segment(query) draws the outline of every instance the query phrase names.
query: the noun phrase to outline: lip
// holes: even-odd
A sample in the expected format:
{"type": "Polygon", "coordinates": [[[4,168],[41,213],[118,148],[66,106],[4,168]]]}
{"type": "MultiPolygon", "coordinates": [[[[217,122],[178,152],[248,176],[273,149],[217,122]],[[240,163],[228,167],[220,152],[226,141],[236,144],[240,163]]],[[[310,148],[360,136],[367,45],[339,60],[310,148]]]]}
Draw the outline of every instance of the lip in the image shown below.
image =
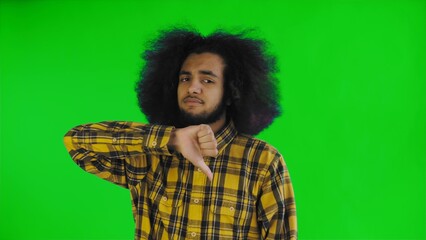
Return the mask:
{"type": "Polygon", "coordinates": [[[203,104],[203,101],[202,100],[195,97],[187,97],[186,98],[185,97],[183,101],[184,103],[195,104],[203,104]]]}

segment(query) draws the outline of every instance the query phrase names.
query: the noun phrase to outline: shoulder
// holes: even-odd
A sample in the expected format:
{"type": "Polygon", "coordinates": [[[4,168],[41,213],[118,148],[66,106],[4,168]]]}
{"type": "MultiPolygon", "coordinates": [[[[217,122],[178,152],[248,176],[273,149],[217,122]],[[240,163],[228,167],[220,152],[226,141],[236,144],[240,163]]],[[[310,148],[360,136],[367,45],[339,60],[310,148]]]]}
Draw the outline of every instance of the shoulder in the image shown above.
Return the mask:
{"type": "Polygon", "coordinates": [[[244,134],[239,133],[233,141],[235,145],[240,147],[244,151],[246,156],[248,156],[249,160],[253,161],[257,161],[260,165],[264,165],[267,169],[271,164],[277,164],[284,163],[283,157],[277,149],[266,141],[258,139],[250,135],[244,134]]]}

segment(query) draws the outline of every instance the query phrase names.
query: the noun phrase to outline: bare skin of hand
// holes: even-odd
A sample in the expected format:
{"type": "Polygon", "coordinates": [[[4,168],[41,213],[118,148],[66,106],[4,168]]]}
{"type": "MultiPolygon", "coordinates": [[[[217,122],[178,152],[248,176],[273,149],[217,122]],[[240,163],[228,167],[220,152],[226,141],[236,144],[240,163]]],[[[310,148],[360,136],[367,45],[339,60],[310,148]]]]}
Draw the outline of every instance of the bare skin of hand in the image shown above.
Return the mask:
{"type": "Polygon", "coordinates": [[[209,125],[202,124],[202,125],[189,126],[184,128],[176,129],[172,131],[168,145],[171,148],[179,152],[195,166],[201,169],[202,172],[207,175],[210,181],[212,182],[213,174],[209,167],[205,163],[203,157],[206,156],[212,157],[216,157],[218,153],[216,139],[212,130],[209,125]]]}

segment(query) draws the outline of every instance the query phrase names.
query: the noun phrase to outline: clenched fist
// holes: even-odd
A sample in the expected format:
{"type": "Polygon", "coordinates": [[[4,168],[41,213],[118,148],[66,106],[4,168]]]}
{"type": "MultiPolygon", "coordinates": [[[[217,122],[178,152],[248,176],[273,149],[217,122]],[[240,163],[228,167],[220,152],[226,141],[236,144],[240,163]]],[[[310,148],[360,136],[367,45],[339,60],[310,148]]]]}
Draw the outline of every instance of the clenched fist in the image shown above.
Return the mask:
{"type": "Polygon", "coordinates": [[[176,129],[172,132],[168,145],[171,148],[179,152],[195,166],[201,169],[204,174],[206,174],[210,181],[212,181],[213,175],[209,167],[205,163],[203,159],[204,156],[216,157],[218,153],[216,139],[212,130],[209,125],[201,125],[189,126],[184,128],[176,129]]]}

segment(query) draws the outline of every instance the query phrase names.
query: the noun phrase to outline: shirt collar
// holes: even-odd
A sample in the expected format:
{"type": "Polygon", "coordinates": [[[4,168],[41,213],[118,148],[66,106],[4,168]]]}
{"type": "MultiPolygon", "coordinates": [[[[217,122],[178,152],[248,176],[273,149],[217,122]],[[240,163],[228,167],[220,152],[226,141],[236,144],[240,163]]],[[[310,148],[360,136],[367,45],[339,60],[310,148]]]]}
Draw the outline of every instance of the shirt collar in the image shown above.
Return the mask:
{"type": "Polygon", "coordinates": [[[230,120],[222,129],[217,132],[215,137],[216,137],[218,153],[220,153],[235,137],[238,133],[237,129],[236,129],[232,120],[230,120]]]}

